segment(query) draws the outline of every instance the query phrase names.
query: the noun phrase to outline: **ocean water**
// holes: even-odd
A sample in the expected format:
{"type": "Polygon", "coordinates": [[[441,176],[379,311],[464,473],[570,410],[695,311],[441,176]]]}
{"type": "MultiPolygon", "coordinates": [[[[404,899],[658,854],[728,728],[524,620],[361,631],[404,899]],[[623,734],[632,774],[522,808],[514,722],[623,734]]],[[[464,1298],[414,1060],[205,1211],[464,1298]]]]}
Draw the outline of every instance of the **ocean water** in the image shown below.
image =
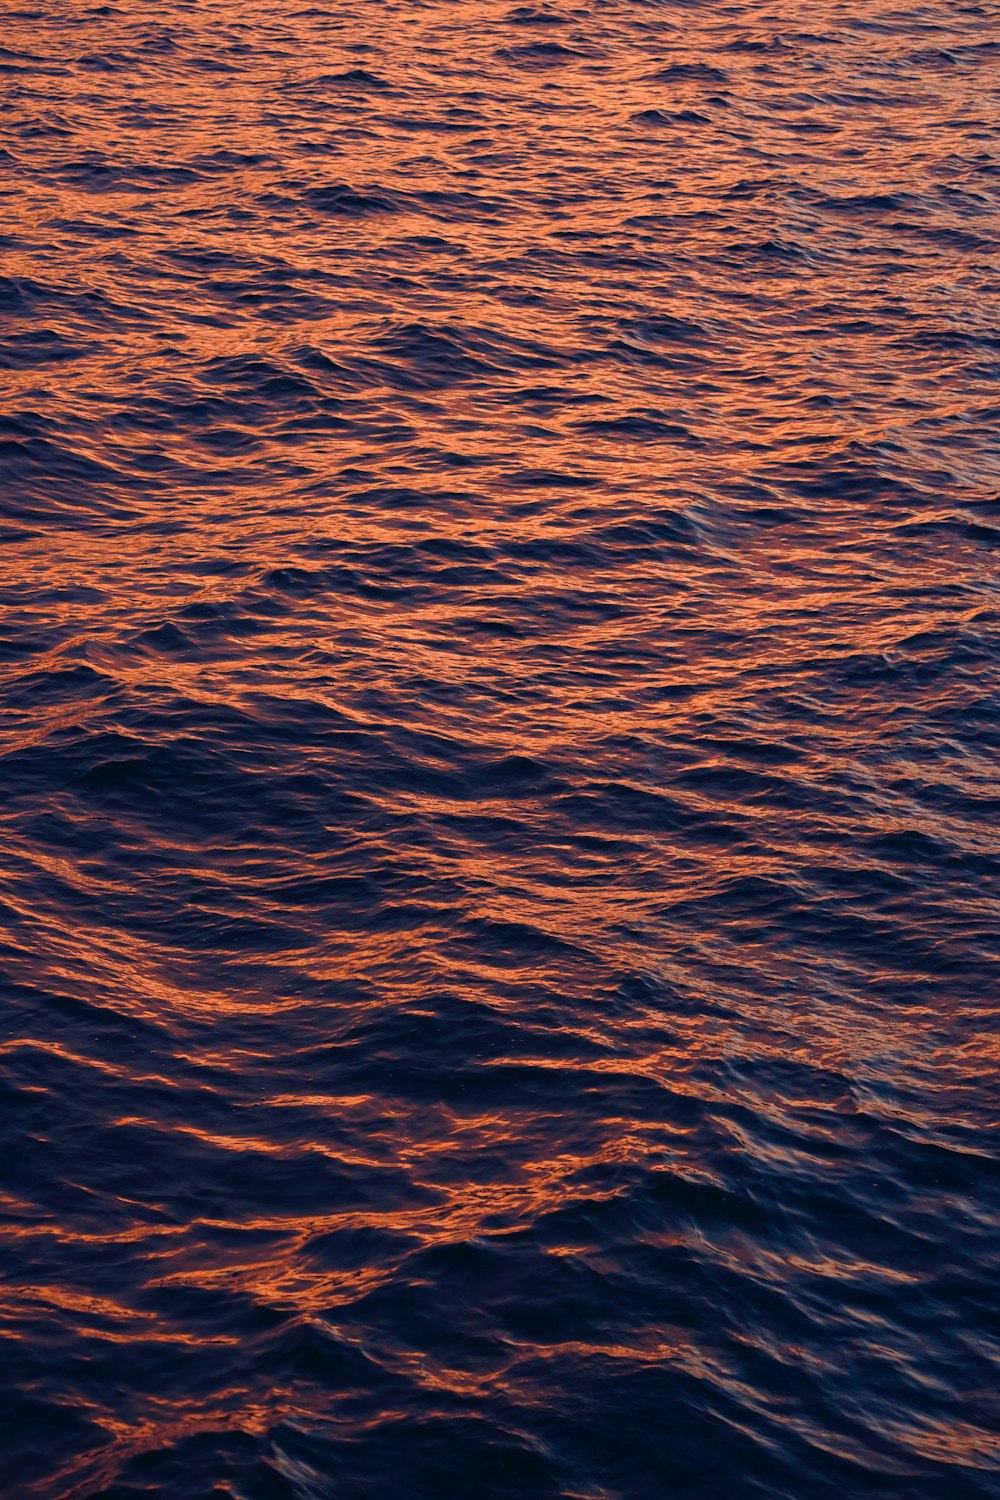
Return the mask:
{"type": "Polygon", "coordinates": [[[0,35],[2,479],[0,494],[1,1494],[23,1500],[976,1500],[1000,1494],[1000,1079],[1000,594],[1000,5],[988,3],[383,0],[20,5],[0,35]]]}

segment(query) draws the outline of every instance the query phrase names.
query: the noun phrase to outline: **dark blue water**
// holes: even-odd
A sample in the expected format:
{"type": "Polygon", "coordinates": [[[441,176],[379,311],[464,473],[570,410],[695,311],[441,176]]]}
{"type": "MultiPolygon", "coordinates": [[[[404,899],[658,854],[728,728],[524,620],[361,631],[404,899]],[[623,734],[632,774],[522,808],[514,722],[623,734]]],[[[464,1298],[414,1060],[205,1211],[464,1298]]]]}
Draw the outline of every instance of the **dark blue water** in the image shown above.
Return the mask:
{"type": "Polygon", "coordinates": [[[1000,999],[1000,457],[1000,10],[996,4],[747,3],[461,2],[65,4],[8,11],[1,39],[0,493],[1,1495],[13,1500],[976,1500],[1000,1496],[1000,1186],[997,1012],[1000,999]]]}

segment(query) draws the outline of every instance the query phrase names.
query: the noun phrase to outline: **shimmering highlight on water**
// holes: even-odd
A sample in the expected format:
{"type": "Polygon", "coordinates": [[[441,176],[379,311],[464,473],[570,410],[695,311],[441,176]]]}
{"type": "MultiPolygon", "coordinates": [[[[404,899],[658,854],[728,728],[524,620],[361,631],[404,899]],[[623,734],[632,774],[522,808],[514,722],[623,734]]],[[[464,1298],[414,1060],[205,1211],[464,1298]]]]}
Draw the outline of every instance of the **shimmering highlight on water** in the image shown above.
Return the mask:
{"type": "Polygon", "coordinates": [[[4,1495],[20,1500],[844,1500],[973,1500],[998,1495],[998,813],[998,37],[997,4],[580,3],[83,4],[9,11],[2,40],[2,602],[2,1362],[4,1495]]]}

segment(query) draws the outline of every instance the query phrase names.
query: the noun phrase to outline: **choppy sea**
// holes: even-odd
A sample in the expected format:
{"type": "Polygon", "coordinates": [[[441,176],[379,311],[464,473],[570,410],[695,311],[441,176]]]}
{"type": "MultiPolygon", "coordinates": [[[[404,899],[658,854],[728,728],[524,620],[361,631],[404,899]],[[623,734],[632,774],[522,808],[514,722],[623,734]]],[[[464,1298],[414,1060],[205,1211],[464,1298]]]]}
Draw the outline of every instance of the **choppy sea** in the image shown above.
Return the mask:
{"type": "Polygon", "coordinates": [[[400,0],[13,3],[0,34],[0,1267],[0,1493],[12,1500],[975,1500],[1000,1496],[1000,1052],[1000,447],[1000,5],[986,3],[400,0]]]}

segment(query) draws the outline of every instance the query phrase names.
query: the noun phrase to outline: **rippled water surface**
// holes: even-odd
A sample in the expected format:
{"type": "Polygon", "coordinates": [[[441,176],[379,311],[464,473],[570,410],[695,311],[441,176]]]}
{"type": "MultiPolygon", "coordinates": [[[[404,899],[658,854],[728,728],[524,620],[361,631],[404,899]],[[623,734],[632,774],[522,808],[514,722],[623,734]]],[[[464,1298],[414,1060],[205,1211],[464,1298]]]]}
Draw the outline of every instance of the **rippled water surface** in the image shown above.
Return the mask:
{"type": "Polygon", "coordinates": [[[566,1],[61,4],[8,11],[2,35],[2,695],[3,1493],[19,1500],[843,1500],[961,1500],[1000,1495],[998,1374],[1000,874],[997,423],[1000,416],[1000,7],[990,3],[566,1]]]}

